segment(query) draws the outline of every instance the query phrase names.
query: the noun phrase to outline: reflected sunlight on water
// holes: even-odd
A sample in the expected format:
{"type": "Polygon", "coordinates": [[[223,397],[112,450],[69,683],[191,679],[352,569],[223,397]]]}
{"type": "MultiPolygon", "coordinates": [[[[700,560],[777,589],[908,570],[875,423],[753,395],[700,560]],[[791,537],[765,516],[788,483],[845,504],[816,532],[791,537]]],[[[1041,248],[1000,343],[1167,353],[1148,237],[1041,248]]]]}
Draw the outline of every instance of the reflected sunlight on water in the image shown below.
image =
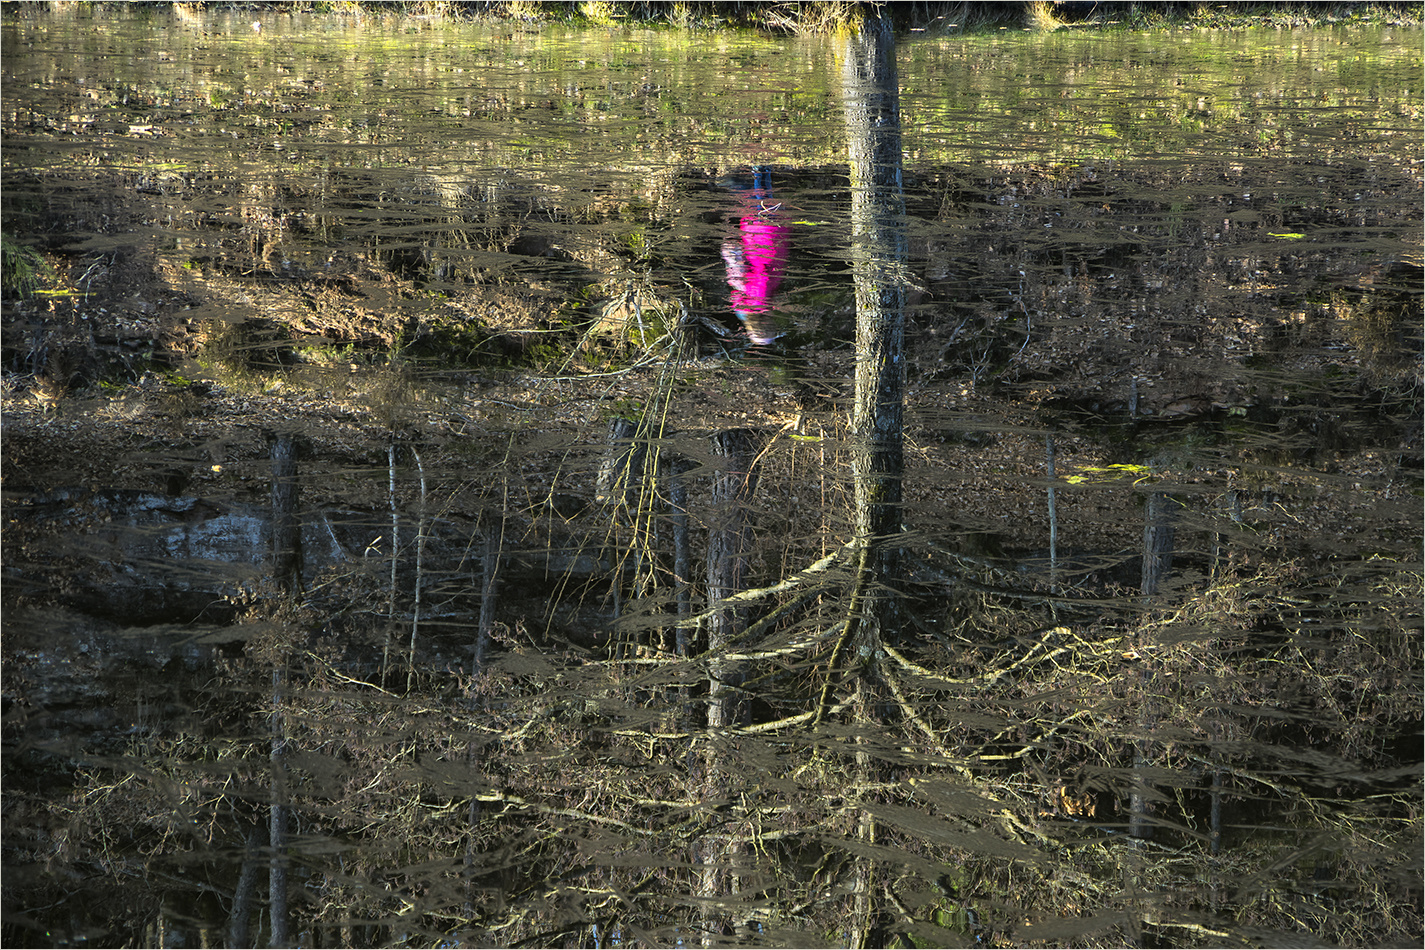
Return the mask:
{"type": "Polygon", "coordinates": [[[6,10],[4,40],[5,811],[7,941],[265,942],[275,893],[290,894],[291,941],[314,945],[1115,945],[1401,944],[1419,938],[1421,310],[1420,31],[1416,28],[1052,33],[903,41],[898,51],[907,251],[893,278],[905,295],[905,463],[899,570],[871,581],[856,555],[851,404],[857,356],[856,261],[840,41],[733,32],[454,23],[393,17],[192,13],[93,14],[6,10]],[[860,634],[888,599],[895,629],[860,634]]]}

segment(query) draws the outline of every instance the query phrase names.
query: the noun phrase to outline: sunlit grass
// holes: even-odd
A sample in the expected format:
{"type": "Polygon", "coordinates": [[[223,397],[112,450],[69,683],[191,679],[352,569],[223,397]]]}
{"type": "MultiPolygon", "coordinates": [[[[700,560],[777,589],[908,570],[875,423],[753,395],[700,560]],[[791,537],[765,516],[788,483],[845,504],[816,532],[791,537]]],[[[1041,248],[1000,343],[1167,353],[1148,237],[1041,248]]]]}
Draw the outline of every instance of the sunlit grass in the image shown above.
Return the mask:
{"type": "MultiPolygon", "coordinates": [[[[1017,29],[1051,32],[1066,26],[1144,29],[1188,25],[1224,29],[1248,26],[1309,26],[1344,22],[1421,23],[1421,5],[1406,3],[1237,3],[1204,5],[1134,4],[1125,9],[1116,5],[1081,5],[1071,8],[1052,0],[1028,0],[1016,3],[947,2],[885,5],[883,10],[900,30],[959,34],[1017,29]]],[[[813,35],[831,33],[859,16],[859,4],[843,0],[804,4],[787,0],[652,3],[623,0],[423,0],[406,4],[387,0],[309,0],[303,3],[271,5],[286,11],[346,16],[388,14],[437,20],[486,19],[532,22],[582,22],[595,25],[638,24],[702,29],[712,27],[751,28],[786,34],[813,35]]],[[[224,4],[200,2],[175,4],[175,15],[191,23],[206,10],[221,10],[224,4]]],[[[128,3],[51,4],[58,12],[83,8],[132,7],[128,3]]]]}
{"type": "Polygon", "coordinates": [[[1064,25],[1056,15],[1056,4],[1045,0],[1037,0],[1028,5],[1026,16],[1033,28],[1040,31],[1051,31],[1059,29],[1064,25]]]}

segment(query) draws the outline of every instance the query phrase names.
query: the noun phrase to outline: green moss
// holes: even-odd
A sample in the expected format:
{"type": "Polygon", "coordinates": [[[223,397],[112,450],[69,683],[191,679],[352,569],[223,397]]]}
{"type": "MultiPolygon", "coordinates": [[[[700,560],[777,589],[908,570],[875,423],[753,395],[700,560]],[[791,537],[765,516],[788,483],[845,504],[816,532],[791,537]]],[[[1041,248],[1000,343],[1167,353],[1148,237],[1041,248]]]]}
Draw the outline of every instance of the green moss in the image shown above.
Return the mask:
{"type": "Polygon", "coordinates": [[[490,345],[491,336],[485,328],[472,321],[451,321],[438,322],[418,338],[399,348],[403,357],[418,362],[434,363],[441,368],[469,368],[499,362],[490,345]]]}

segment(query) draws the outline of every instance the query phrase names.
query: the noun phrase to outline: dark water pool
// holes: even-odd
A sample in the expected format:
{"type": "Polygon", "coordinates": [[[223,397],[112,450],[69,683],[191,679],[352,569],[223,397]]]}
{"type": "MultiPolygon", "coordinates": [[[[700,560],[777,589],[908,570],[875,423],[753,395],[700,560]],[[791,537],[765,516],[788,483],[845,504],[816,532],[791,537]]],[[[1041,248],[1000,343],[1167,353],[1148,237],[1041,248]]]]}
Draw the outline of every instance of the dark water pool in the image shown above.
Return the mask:
{"type": "Polygon", "coordinates": [[[28,944],[1103,946],[1411,945],[1420,942],[1421,30],[1410,27],[906,35],[897,44],[903,214],[867,220],[851,185],[865,93],[849,79],[845,39],[384,17],[14,5],[3,18],[5,941],[28,944]],[[869,291],[903,302],[904,468],[889,576],[856,559],[862,439],[852,421],[869,291]],[[872,279],[864,257],[901,242],[872,279]]]}

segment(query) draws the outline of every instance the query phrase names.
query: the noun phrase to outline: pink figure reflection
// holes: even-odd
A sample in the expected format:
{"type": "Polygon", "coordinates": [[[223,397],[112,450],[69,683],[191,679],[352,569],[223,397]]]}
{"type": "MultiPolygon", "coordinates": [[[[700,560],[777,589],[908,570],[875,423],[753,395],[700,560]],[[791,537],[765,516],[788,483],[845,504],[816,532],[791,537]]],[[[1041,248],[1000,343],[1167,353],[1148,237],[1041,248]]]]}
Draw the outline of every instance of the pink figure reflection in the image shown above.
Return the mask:
{"type": "Polygon", "coordinates": [[[729,236],[722,245],[722,255],[727,267],[727,279],[731,289],[732,308],[746,327],[750,339],[756,344],[769,344],[781,335],[769,313],[786,264],[790,229],[780,213],[781,205],[771,200],[769,170],[760,167],[754,170],[754,187],[744,193],[738,234],[729,236]]]}

